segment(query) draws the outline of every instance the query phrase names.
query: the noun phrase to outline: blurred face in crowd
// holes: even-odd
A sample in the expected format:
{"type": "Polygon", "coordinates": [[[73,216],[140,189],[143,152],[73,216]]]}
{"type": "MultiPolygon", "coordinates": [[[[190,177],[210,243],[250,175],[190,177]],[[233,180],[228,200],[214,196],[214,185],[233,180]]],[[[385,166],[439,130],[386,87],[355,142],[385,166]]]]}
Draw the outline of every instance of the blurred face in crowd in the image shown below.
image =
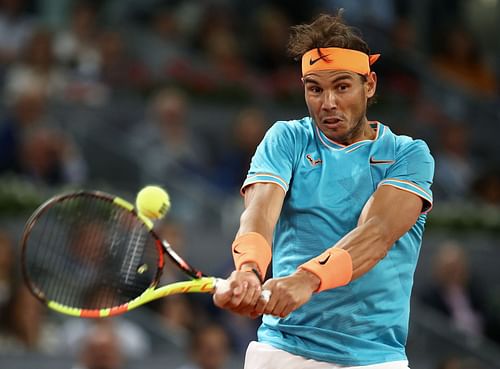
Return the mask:
{"type": "Polygon", "coordinates": [[[342,144],[350,144],[360,140],[373,138],[373,132],[367,125],[366,114],[367,100],[374,95],[376,87],[376,76],[373,71],[365,79],[352,71],[327,71],[314,71],[304,76],[305,100],[311,116],[320,130],[330,139],[342,144]]]}
{"type": "Polygon", "coordinates": [[[185,97],[180,93],[174,90],[164,90],[156,96],[153,102],[153,112],[155,119],[164,131],[169,134],[175,134],[179,130],[183,130],[186,117],[187,103],[185,97]]]}
{"type": "Polygon", "coordinates": [[[228,357],[228,339],[226,333],[222,328],[215,326],[211,327],[208,327],[198,334],[198,335],[194,349],[194,358],[201,369],[221,369],[228,357]]]}
{"type": "Polygon", "coordinates": [[[90,330],[83,347],[81,360],[87,369],[117,369],[121,367],[123,360],[122,354],[119,346],[119,342],[118,338],[111,327],[105,324],[100,324],[90,330]]]}
{"type": "Polygon", "coordinates": [[[261,111],[254,109],[249,109],[243,111],[238,118],[234,131],[234,138],[238,145],[242,150],[253,154],[257,146],[264,136],[266,131],[265,117],[261,111]]]}
{"type": "Polygon", "coordinates": [[[45,98],[40,90],[34,89],[32,91],[28,91],[24,92],[17,96],[13,106],[14,114],[16,118],[22,126],[27,126],[31,124],[35,124],[42,119],[45,113],[46,102],[45,98]]]}
{"type": "Polygon", "coordinates": [[[460,246],[450,242],[442,245],[438,252],[435,262],[435,270],[438,279],[444,287],[464,286],[467,282],[468,276],[468,270],[465,253],[460,246]]]}
{"type": "Polygon", "coordinates": [[[33,35],[32,38],[27,46],[26,55],[29,64],[36,68],[40,70],[47,70],[52,66],[54,58],[53,57],[52,38],[52,34],[48,31],[44,30],[40,30],[33,35]]]}
{"type": "MultiPolygon", "coordinates": [[[[0,230],[0,280],[6,279],[10,276],[11,270],[14,264],[13,250],[12,243],[9,237],[0,230]]],[[[1,296],[0,299],[1,302],[1,296]]]]}
{"type": "Polygon", "coordinates": [[[11,323],[16,332],[17,336],[21,339],[26,347],[31,348],[35,348],[38,344],[41,325],[42,325],[44,310],[42,310],[43,306],[36,300],[27,288],[23,287],[17,291],[14,299],[12,321],[11,323]]]}
{"type": "Polygon", "coordinates": [[[23,9],[25,5],[25,1],[23,0],[2,0],[1,2],[0,0],[0,5],[5,13],[11,15],[16,15],[20,13],[23,9]]]}
{"type": "Polygon", "coordinates": [[[92,35],[95,30],[96,20],[96,12],[94,8],[85,4],[80,4],[82,5],[77,6],[72,16],[72,28],[75,33],[79,38],[84,39],[92,35]]]}

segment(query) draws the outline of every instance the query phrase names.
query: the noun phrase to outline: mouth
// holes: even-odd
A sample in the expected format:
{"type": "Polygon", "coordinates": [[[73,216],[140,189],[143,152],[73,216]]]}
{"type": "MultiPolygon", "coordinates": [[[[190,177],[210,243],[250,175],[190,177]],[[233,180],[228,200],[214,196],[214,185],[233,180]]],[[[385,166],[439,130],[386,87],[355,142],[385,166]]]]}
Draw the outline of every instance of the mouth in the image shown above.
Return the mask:
{"type": "Polygon", "coordinates": [[[335,117],[328,117],[322,119],[322,124],[327,127],[330,128],[335,128],[339,126],[341,124],[342,120],[342,119],[335,117]]]}

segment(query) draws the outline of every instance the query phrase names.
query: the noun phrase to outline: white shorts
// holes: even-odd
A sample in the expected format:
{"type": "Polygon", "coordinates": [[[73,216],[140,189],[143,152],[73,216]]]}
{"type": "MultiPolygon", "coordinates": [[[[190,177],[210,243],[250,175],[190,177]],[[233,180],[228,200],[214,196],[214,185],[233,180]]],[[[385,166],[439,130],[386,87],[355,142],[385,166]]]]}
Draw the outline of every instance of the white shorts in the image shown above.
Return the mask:
{"type": "Polygon", "coordinates": [[[363,366],[344,366],[331,363],[317,361],[312,359],[307,359],[301,356],[295,355],[274,347],[268,344],[252,341],[248,347],[246,353],[244,369],[281,369],[285,368],[290,369],[409,369],[408,365],[408,361],[396,361],[378,364],[363,366]]]}

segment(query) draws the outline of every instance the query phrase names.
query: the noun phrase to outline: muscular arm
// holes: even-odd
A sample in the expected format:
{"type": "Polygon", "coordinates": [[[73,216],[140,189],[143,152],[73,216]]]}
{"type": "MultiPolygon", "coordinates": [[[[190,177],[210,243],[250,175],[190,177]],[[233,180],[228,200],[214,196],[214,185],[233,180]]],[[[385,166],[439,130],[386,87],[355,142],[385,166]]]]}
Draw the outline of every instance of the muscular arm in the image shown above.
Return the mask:
{"type": "MultiPolygon", "coordinates": [[[[238,231],[238,235],[242,235],[250,232],[256,232],[262,235],[271,246],[274,229],[280,214],[285,196],[284,191],[277,185],[269,183],[257,183],[246,188],[245,195],[245,209],[240,218],[240,226],[238,231]]],[[[240,270],[235,270],[228,279],[230,288],[226,291],[217,291],[214,295],[214,303],[218,306],[222,308],[228,309],[236,313],[244,315],[256,316],[254,309],[261,294],[261,282],[254,273],[248,273],[253,269],[259,269],[255,263],[251,262],[247,262],[241,266],[240,270]]],[[[260,271],[262,276],[265,271],[260,271]]]]}
{"type": "MultiPolygon", "coordinates": [[[[358,278],[367,272],[380,260],[385,256],[392,245],[414,225],[422,209],[422,200],[417,196],[405,191],[389,186],[381,186],[372,196],[366,204],[359,218],[357,227],[350,232],[335,245],[349,252],[352,259],[353,274],[352,279],[358,278]]],[[[272,291],[271,299],[268,304],[258,303],[256,309],[256,313],[264,313],[284,317],[308,301],[313,293],[320,285],[320,279],[312,272],[300,268],[290,276],[268,280],[263,287],[272,291]]]]}
{"type": "Polygon", "coordinates": [[[416,222],[422,210],[423,200],[415,194],[390,186],[380,186],[365,205],[359,218],[357,227],[350,232],[339,241],[336,246],[346,250],[351,256],[353,264],[353,279],[358,278],[370,270],[380,260],[386,255],[392,245],[410,229],[416,222]]]}
{"type": "Polygon", "coordinates": [[[257,232],[264,236],[270,245],[272,244],[272,239],[275,226],[279,217],[285,196],[284,191],[277,185],[270,183],[257,183],[248,187],[245,192],[245,209],[240,218],[240,226],[238,232],[239,235],[249,232],[257,232]]]}

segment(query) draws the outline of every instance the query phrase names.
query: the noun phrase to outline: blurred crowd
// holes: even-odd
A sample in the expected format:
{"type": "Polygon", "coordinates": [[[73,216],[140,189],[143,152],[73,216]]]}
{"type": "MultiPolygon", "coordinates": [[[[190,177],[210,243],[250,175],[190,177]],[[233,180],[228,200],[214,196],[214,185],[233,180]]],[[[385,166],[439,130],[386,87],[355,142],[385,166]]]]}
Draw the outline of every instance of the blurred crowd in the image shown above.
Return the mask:
{"type": "MultiPolygon", "coordinates": [[[[241,205],[238,193],[254,150],[279,111],[300,111],[306,116],[298,64],[285,54],[290,25],[309,20],[316,14],[344,8],[344,17],[365,35],[373,51],[383,53],[375,68],[379,78],[378,97],[368,118],[381,120],[398,133],[426,139],[436,160],[435,202],[469,202],[490,207],[500,207],[500,154],[496,139],[500,117],[499,54],[492,46],[499,31],[497,22],[489,20],[486,7],[482,24],[471,17],[469,1],[427,2],[426,8],[411,0],[259,1],[126,0],[84,1],[0,0],[0,188],[5,178],[14,177],[42,189],[94,187],[109,182],[115,190],[134,192],[139,184],[158,183],[167,187],[175,203],[173,220],[160,225],[162,234],[182,251],[186,227],[197,218],[209,218],[199,199],[233,218],[241,205]],[[217,115],[194,114],[207,104],[217,106],[217,115]]],[[[77,359],[75,368],[102,369],[120,369],[127,359],[140,358],[165,349],[155,341],[187,352],[185,369],[223,369],[231,352],[241,355],[247,342],[255,337],[256,322],[214,311],[209,299],[181,296],[165,299],[145,309],[156,319],[148,325],[159,328],[154,332],[146,330],[140,321],[121,319],[96,323],[47,319],[47,311],[23,288],[16,265],[18,233],[0,229],[0,352],[7,353],[41,352],[50,354],[73,353],[77,359]]],[[[469,280],[462,247],[446,244],[436,258],[438,272],[420,301],[450,318],[450,323],[469,337],[484,337],[500,343],[498,319],[469,280]]],[[[231,270],[227,254],[218,269],[221,275],[231,270]]],[[[450,359],[439,368],[464,368],[450,359]]],[[[180,277],[166,273],[165,282],[180,277]]]]}
{"type": "Polygon", "coordinates": [[[309,19],[315,14],[344,7],[347,20],[361,30],[375,52],[381,52],[383,57],[375,69],[380,75],[379,102],[374,108],[373,119],[390,119],[387,123],[396,130],[428,140],[437,163],[435,191],[437,200],[477,199],[499,205],[499,168],[495,143],[481,136],[490,132],[491,119],[498,119],[499,78],[495,72],[496,50],[490,50],[464,17],[450,15],[451,9],[430,4],[429,14],[444,13],[441,22],[429,21],[430,32],[419,34],[411,1],[395,0],[361,2],[357,1],[312,1],[305,5],[295,2],[286,7],[283,1],[258,2],[250,6],[242,1],[79,1],[60,1],[50,13],[42,0],[3,0],[0,9],[0,80],[3,99],[0,114],[0,174],[14,173],[44,185],[79,184],[92,180],[92,161],[85,157],[68,130],[74,116],[57,116],[63,107],[96,109],[122,102],[125,96],[135,96],[143,106],[142,117],[121,128],[127,133],[119,137],[123,152],[131,154],[132,161],[141,153],[140,165],[144,181],[168,175],[186,183],[192,175],[219,190],[234,192],[240,184],[255,146],[271,123],[261,107],[263,102],[303,105],[298,64],[285,54],[290,25],[309,19]],[[189,112],[199,100],[246,105],[245,111],[226,122],[204,122],[205,130],[201,132],[190,127],[189,112]],[[479,113],[485,105],[492,107],[491,117],[479,113]],[[221,137],[217,140],[207,140],[211,130],[221,137]],[[234,133],[225,137],[220,134],[227,126],[234,133]],[[61,12],[59,22],[46,20],[61,12]]]}

